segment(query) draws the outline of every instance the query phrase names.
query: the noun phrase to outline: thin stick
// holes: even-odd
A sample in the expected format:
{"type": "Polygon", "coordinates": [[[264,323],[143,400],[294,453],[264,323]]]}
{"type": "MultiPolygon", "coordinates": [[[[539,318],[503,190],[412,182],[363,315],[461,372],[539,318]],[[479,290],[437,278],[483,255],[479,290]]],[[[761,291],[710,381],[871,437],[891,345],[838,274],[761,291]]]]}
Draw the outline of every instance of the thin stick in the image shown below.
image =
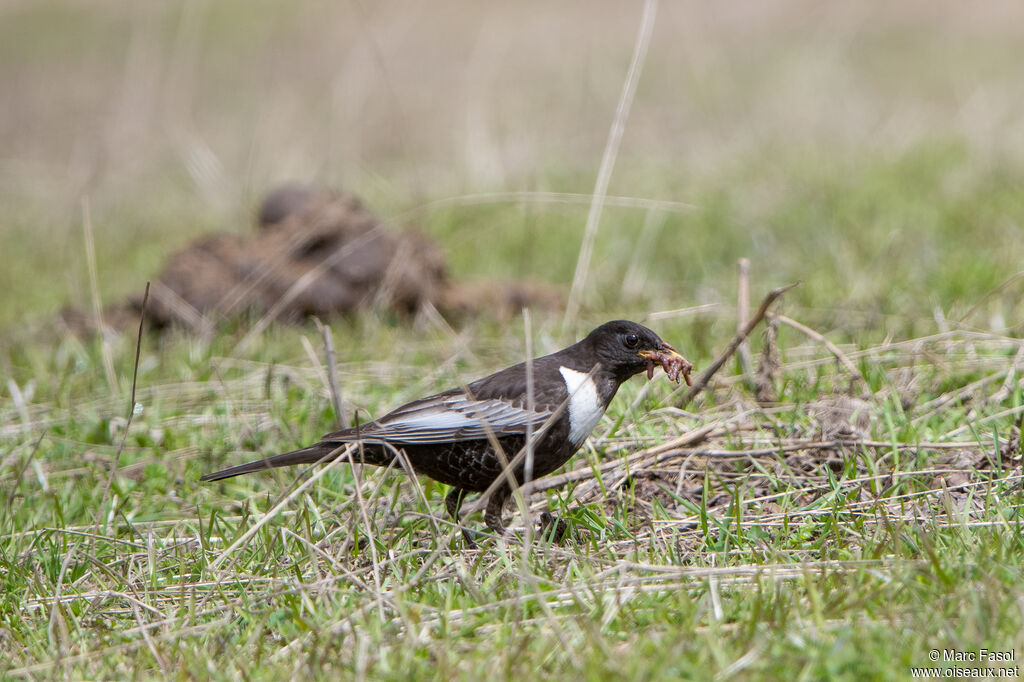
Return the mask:
{"type": "Polygon", "coordinates": [[[120,458],[135,414],[137,377],[140,358],[142,337],[144,326],[146,309],[150,291],[150,282],[147,282],[140,310],[140,316],[129,405],[126,424],[111,467],[105,487],[99,513],[104,515],[104,519],[97,519],[97,530],[101,521],[106,519],[107,514],[106,507],[113,479],[118,468],[120,458]]]}
{"type": "Polygon", "coordinates": [[[823,335],[816,331],[792,319],[780,314],[772,314],[772,318],[797,330],[814,340],[820,343],[856,378],[867,384],[866,381],[861,373],[845,353],[823,335]]]}
{"type": "MultiPolygon", "coordinates": [[[[35,443],[28,457],[22,465],[13,480],[14,480],[15,488],[20,481],[25,472],[36,456],[41,444],[47,433],[45,428],[35,443]]],[[[13,508],[10,504],[5,510],[6,513],[13,508]]]]}
{"type": "Polygon", "coordinates": [[[698,378],[690,388],[677,403],[677,407],[684,407],[705,388],[710,380],[732,355],[740,344],[764,318],[770,306],[785,293],[800,284],[797,282],[792,284],[774,289],[765,297],[754,315],[736,335],[725,350],[698,378]]]}
{"type": "MultiPolygon", "coordinates": [[[[750,261],[746,258],[740,258],[737,263],[738,275],[737,300],[737,333],[740,333],[743,329],[749,314],[749,277],[750,261]]],[[[749,339],[744,337],[737,350],[737,355],[744,380],[749,390],[754,390],[755,384],[753,375],[749,339]]]]}
{"type": "Polygon", "coordinates": [[[322,323],[316,316],[312,318],[323,336],[327,366],[328,382],[332,400],[336,415],[336,423],[341,430],[350,427],[347,415],[343,410],[343,404],[337,374],[337,363],[332,334],[330,328],[322,323]]]}
{"type": "Polygon", "coordinates": [[[102,306],[99,288],[89,200],[86,195],[81,202],[83,218],[83,232],[85,253],[90,286],[90,296],[93,310],[94,322],[100,340],[101,360],[109,388],[115,392],[119,392],[116,376],[113,365],[112,353],[109,340],[104,332],[104,326],[102,316],[102,306]]]}
{"type": "MultiPolygon", "coordinates": [[[[523,474],[523,486],[519,491],[522,496],[523,542],[520,548],[520,564],[519,599],[525,597],[528,585],[534,592],[538,591],[535,576],[528,568],[530,551],[534,541],[534,531],[531,494],[528,487],[533,478],[534,460],[533,425],[528,420],[526,429],[525,456],[523,474]]],[[[526,407],[529,412],[534,411],[534,379],[532,329],[531,319],[528,308],[523,307],[522,312],[525,342],[526,396],[526,407]]],[[[521,601],[517,601],[514,612],[517,622],[522,620],[524,612],[521,601]]]]}
{"type": "Polygon", "coordinates": [[[657,7],[657,0],[646,0],[632,58],[620,96],[599,169],[592,200],[585,227],[584,233],[563,322],[563,329],[567,329],[574,323],[579,310],[598,228],[610,179],[635,93],[653,30],[657,7]]]}

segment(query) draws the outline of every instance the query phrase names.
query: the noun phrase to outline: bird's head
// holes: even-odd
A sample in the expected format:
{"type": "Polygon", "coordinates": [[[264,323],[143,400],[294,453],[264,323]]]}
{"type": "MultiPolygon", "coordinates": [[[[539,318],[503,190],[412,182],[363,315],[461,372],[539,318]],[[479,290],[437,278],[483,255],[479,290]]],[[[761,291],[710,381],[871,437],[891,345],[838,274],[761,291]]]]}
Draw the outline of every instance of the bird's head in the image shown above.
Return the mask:
{"type": "Polygon", "coordinates": [[[651,379],[655,365],[662,366],[671,380],[678,382],[681,376],[689,386],[692,365],[670,345],[661,340],[659,336],[651,330],[639,324],[624,320],[617,320],[603,324],[592,331],[583,342],[593,348],[599,362],[622,380],[646,370],[651,379]]]}

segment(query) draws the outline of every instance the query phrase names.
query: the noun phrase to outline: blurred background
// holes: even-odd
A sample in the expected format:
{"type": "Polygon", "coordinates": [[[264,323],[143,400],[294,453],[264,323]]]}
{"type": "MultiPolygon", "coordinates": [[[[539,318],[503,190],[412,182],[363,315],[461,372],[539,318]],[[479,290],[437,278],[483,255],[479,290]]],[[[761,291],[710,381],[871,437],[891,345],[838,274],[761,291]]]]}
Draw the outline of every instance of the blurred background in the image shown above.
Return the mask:
{"type": "MultiPolygon", "coordinates": [[[[390,224],[417,224],[443,246],[455,276],[522,275],[570,288],[588,209],[595,181],[640,26],[642,2],[360,2],[233,0],[156,3],[109,0],[2,0],[0,16],[0,328],[12,328],[50,317],[62,306],[90,304],[82,221],[91,220],[103,301],[138,293],[169,252],[210,230],[247,232],[262,193],[280,181],[311,182],[355,193],[390,224]]],[[[752,298],[775,285],[801,279],[805,284],[789,296],[808,321],[852,336],[926,333],[939,322],[1019,332],[1024,208],[1024,5],[1017,2],[821,3],[801,0],[729,3],[661,2],[607,193],[635,201],[609,202],[601,221],[584,304],[585,316],[733,302],[736,258],[752,259],[752,298]]]]}

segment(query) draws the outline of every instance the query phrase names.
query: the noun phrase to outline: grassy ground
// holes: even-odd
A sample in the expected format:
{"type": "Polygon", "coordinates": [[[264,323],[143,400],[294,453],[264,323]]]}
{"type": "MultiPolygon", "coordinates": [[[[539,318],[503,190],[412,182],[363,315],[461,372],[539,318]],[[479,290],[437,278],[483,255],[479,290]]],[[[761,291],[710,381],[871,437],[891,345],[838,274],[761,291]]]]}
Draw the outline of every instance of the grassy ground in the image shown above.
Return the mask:
{"type": "MultiPolygon", "coordinates": [[[[736,259],[751,258],[753,304],[770,288],[800,279],[776,311],[812,328],[812,336],[776,317],[777,337],[751,339],[763,392],[754,392],[731,360],[696,401],[683,407],[664,376],[627,383],[582,453],[508,512],[523,533],[522,514],[550,509],[571,522],[574,537],[564,545],[488,540],[469,551],[441,512],[444,487],[393,472],[334,466],[310,487],[297,470],[200,485],[200,474],[251,457],[307,444],[335,422],[316,329],[273,328],[240,349],[249,321],[227,324],[210,344],[179,334],[143,337],[134,415],[129,428],[135,338],[79,340],[55,335],[47,319],[62,303],[91,304],[82,226],[86,213],[93,227],[101,299],[138,293],[167,250],[208,229],[246,230],[253,199],[272,180],[309,177],[353,189],[395,223],[416,222],[446,247],[455,276],[531,276],[569,287],[581,239],[591,191],[639,21],[638,7],[540,6],[486,10],[456,3],[428,13],[418,3],[338,6],[310,1],[287,13],[275,3],[188,3],[155,9],[56,2],[11,3],[0,11],[0,83],[20,95],[0,109],[0,202],[0,376],[0,675],[11,678],[357,678],[900,679],[930,665],[1005,668],[1024,657],[1024,548],[1021,533],[1022,299],[1024,144],[1020,11],[1013,6],[837,9],[776,1],[732,12],[683,2],[662,5],[615,169],[604,212],[580,320],[564,329],[561,315],[534,314],[529,332],[535,351],[547,353],[612,316],[644,320],[704,370],[736,331],[736,259]],[[1014,651],[1009,662],[984,659],[982,651],[1014,651]]],[[[523,359],[527,332],[522,321],[466,320],[454,329],[426,315],[411,322],[373,315],[332,325],[348,407],[371,415],[523,359]]]]}

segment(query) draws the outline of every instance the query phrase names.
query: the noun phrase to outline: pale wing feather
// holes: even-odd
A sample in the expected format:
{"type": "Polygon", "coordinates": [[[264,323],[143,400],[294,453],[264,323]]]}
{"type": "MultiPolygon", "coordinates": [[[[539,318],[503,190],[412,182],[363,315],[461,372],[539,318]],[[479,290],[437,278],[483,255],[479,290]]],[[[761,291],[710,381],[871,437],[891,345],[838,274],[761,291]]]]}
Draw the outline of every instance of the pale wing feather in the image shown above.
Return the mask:
{"type": "MultiPolygon", "coordinates": [[[[360,437],[366,441],[384,441],[401,444],[429,444],[486,439],[490,433],[498,437],[516,434],[525,434],[529,426],[538,430],[550,416],[550,412],[539,412],[517,407],[503,400],[470,400],[462,395],[428,402],[416,403],[387,415],[376,422],[367,424],[360,437]]],[[[356,440],[352,436],[339,440],[356,440]]]]}

